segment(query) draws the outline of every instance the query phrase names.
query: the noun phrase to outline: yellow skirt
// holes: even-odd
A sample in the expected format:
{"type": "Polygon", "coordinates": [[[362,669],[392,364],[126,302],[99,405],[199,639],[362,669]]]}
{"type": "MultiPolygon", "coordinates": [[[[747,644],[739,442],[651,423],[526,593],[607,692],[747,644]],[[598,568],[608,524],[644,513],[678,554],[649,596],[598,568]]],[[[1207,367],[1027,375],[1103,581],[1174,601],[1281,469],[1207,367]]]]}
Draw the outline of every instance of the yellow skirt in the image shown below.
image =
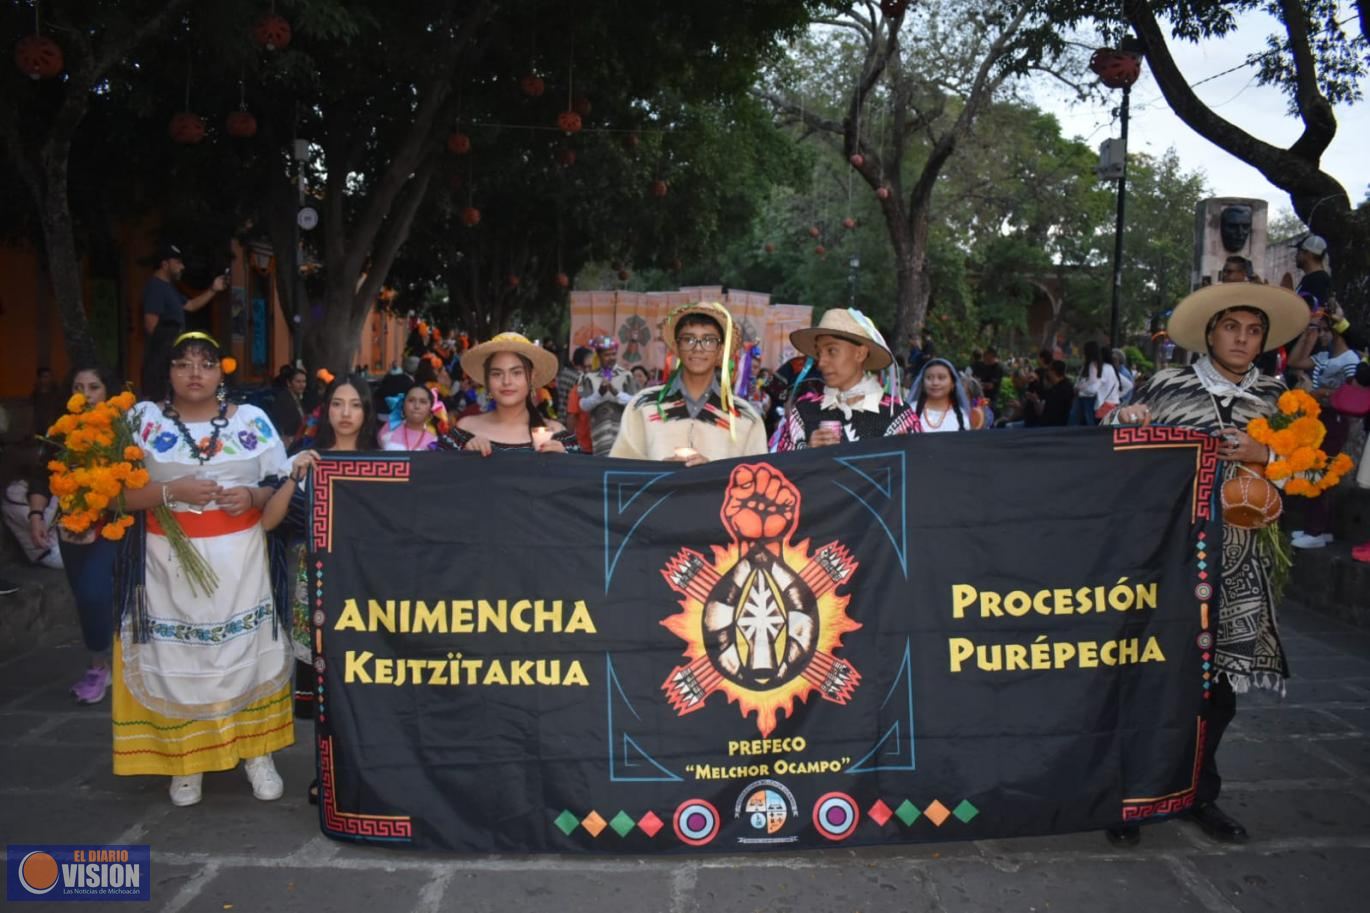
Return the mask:
{"type": "Polygon", "coordinates": [[[114,643],[113,688],[114,771],[115,775],[162,775],[183,776],[197,773],[232,769],[243,759],[255,757],[285,748],[294,743],[293,693],[288,681],[281,689],[258,702],[228,717],[210,720],[189,720],[167,717],[148,709],[137,701],[124,683],[121,643],[117,636],[114,643]]]}

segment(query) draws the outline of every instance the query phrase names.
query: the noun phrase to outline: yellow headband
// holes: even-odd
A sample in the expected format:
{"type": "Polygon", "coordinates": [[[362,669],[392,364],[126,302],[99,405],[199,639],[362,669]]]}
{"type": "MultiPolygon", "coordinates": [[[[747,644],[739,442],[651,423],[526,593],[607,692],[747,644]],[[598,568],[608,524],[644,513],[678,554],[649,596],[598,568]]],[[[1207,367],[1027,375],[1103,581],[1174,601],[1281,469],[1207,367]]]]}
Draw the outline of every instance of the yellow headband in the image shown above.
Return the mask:
{"type": "Polygon", "coordinates": [[[176,347],[187,341],[196,340],[207,342],[217,350],[221,349],[219,343],[211,336],[201,331],[190,331],[180,335],[174,342],[172,348],[176,347]]]}

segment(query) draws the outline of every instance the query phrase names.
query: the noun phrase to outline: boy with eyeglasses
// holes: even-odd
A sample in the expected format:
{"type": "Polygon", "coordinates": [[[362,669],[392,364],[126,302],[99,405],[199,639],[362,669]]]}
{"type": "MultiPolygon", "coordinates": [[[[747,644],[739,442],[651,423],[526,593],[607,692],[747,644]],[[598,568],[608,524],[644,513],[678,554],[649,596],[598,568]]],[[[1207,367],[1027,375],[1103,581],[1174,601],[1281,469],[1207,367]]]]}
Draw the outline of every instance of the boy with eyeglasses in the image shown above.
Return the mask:
{"type": "Polygon", "coordinates": [[[623,422],[609,456],[620,458],[679,462],[691,467],[713,460],[764,454],[767,450],[763,415],[748,401],[735,396],[718,374],[726,359],[735,353],[740,341],[727,310],[716,303],[699,303],[679,307],[669,314],[664,327],[665,343],[678,360],[678,367],[667,384],[651,386],[635,396],[624,411],[623,422]]]}

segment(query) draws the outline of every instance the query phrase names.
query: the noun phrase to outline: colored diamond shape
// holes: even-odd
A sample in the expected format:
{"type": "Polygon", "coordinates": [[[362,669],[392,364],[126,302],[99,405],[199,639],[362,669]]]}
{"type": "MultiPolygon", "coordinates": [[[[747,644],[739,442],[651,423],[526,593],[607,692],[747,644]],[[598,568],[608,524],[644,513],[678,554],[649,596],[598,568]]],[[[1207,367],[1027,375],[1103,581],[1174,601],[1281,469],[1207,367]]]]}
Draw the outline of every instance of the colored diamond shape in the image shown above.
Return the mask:
{"type": "Polygon", "coordinates": [[[939,827],[943,825],[951,813],[939,800],[934,800],[923,812],[935,825],[939,827]]]}
{"type": "Polygon", "coordinates": [[[655,813],[649,810],[638,820],[637,825],[649,838],[654,836],[663,828],[663,823],[655,813]]]}
{"type": "Polygon", "coordinates": [[[629,832],[635,827],[635,821],[624,811],[620,810],[616,816],[609,822],[609,826],[613,828],[621,837],[626,837],[629,832]]]}
{"type": "Polygon", "coordinates": [[[576,828],[579,824],[579,818],[568,810],[564,810],[553,822],[565,835],[569,836],[576,828]]]}
{"type": "Polygon", "coordinates": [[[896,816],[907,826],[909,826],[920,817],[921,813],[919,809],[906,799],[895,811],[896,816]]]}
{"type": "Polygon", "coordinates": [[[878,798],[868,811],[868,816],[879,825],[884,826],[888,820],[892,817],[892,813],[888,806],[878,798]]]}
{"type": "Polygon", "coordinates": [[[1206,580],[1208,576],[1205,571],[1201,571],[1198,575],[1199,579],[1206,580]]]}
{"type": "Polygon", "coordinates": [[[1211,663],[1207,662],[1202,663],[1202,669],[1207,672],[1211,667],[1211,663]]]}
{"type": "Polygon", "coordinates": [[[580,823],[593,837],[598,837],[607,826],[607,822],[597,812],[592,810],[580,823]]]}
{"type": "Polygon", "coordinates": [[[951,813],[963,823],[968,823],[979,814],[979,810],[967,800],[963,800],[951,813]]]}
{"type": "Polygon", "coordinates": [[[1200,570],[1206,570],[1207,565],[1206,561],[1200,560],[1197,565],[1200,570]]]}

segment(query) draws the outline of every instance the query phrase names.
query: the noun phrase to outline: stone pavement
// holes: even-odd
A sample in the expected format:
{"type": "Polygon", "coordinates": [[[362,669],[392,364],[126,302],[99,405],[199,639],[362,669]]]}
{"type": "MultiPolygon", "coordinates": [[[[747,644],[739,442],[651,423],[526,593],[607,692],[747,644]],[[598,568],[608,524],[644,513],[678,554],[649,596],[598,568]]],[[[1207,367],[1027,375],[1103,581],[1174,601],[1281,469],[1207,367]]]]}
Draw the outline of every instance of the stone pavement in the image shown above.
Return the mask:
{"type": "MultiPolygon", "coordinates": [[[[241,771],[207,775],[202,805],[177,810],[167,802],[165,778],[115,778],[110,771],[108,707],[75,706],[65,692],[85,663],[79,644],[38,648],[0,663],[0,832],[1,842],[102,842],[152,845],[152,903],[108,905],[111,909],[177,911],[459,911],[691,913],[698,911],[1067,911],[1336,912],[1370,910],[1370,632],[1315,613],[1290,610],[1283,623],[1295,671],[1287,699],[1247,697],[1220,755],[1227,780],[1223,805],[1251,829],[1255,839],[1240,848],[1212,844],[1190,823],[1170,822],[1147,827],[1141,848],[1116,850],[1097,834],[774,855],[662,857],[466,857],[364,848],[333,842],[318,834],[316,812],[303,798],[313,759],[306,738],[277,759],[288,785],[284,800],[256,803],[241,771]]],[[[45,909],[57,904],[15,904],[14,909],[45,909]]]]}

